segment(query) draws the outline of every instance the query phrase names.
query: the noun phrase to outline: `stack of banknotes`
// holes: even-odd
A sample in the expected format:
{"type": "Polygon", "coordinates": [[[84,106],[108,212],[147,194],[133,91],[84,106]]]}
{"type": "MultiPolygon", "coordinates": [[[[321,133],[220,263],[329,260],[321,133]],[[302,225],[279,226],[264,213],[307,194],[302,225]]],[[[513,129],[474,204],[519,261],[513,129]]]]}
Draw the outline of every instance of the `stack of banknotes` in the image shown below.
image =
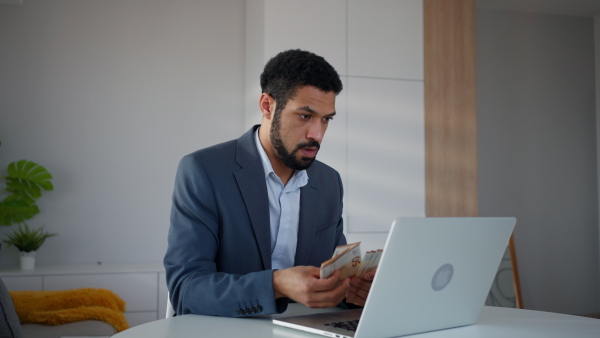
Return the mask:
{"type": "Polygon", "coordinates": [[[352,276],[361,277],[368,271],[376,270],[383,251],[382,249],[369,251],[362,257],[361,253],[360,242],[359,242],[336,247],[334,252],[332,258],[322,263],[320,271],[320,278],[322,279],[330,277],[336,270],[340,269],[340,280],[352,276]]]}

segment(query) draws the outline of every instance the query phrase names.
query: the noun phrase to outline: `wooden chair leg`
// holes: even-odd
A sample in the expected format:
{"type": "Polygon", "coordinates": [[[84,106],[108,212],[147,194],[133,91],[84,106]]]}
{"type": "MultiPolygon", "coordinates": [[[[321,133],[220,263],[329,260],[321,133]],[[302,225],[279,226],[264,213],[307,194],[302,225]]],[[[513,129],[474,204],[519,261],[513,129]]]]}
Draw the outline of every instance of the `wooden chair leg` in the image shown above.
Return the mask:
{"type": "Polygon", "coordinates": [[[520,280],[515,247],[513,236],[511,235],[509,242],[509,247],[511,259],[511,263],[513,276],[513,283],[515,292],[516,304],[517,309],[523,309],[523,304],[521,291],[520,280]]]}

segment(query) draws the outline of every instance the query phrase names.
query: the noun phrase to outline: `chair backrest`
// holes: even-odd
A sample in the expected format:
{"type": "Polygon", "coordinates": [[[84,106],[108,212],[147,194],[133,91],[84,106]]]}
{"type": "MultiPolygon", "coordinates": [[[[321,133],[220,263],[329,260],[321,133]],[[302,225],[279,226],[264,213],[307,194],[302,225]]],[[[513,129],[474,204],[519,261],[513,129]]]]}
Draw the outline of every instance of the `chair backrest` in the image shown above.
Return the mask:
{"type": "Polygon", "coordinates": [[[173,317],[175,313],[174,309],[170,301],[170,296],[168,291],[167,297],[167,301],[166,318],[168,318],[173,317]]]}
{"type": "Polygon", "coordinates": [[[2,280],[0,278],[0,338],[23,338],[20,322],[15,310],[13,302],[8,290],[2,280]]]}

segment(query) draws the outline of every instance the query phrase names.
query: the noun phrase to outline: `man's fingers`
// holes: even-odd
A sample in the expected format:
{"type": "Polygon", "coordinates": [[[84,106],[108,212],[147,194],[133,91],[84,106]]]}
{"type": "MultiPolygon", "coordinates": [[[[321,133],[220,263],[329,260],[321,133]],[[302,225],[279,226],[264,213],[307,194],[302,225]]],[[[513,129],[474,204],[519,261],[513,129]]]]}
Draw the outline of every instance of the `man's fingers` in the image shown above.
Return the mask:
{"type": "Polygon", "coordinates": [[[339,270],[335,270],[333,274],[328,278],[324,279],[316,279],[314,282],[314,291],[325,291],[334,289],[338,285],[340,281],[339,280],[340,274],[339,270]]]}
{"type": "Polygon", "coordinates": [[[368,295],[371,287],[375,272],[368,272],[363,275],[362,278],[351,278],[346,296],[346,301],[361,306],[365,304],[368,295]]]}
{"type": "Polygon", "coordinates": [[[370,290],[372,282],[370,281],[359,278],[352,278],[350,282],[351,289],[352,288],[354,288],[364,290],[368,292],[370,290]]]}
{"type": "Polygon", "coordinates": [[[333,307],[340,303],[345,297],[349,286],[349,280],[344,280],[332,289],[328,289],[324,291],[316,292],[310,295],[306,305],[310,307],[317,308],[333,307]]]}
{"type": "Polygon", "coordinates": [[[348,292],[354,294],[359,297],[365,299],[367,298],[369,291],[369,289],[364,289],[356,287],[350,287],[348,290],[348,292]]]}
{"type": "Polygon", "coordinates": [[[364,273],[362,277],[362,279],[366,280],[367,281],[373,281],[376,271],[369,271],[365,273],[364,273]]]}
{"type": "Polygon", "coordinates": [[[352,292],[353,291],[349,289],[347,292],[346,302],[354,304],[361,306],[364,306],[366,302],[366,298],[367,297],[363,298],[352,292]]]}
{"type": "Polygon", "coordinates": [[[312,266],[305,266],[306,272],[307,273],[311,275],[316,278],[319,278],[320,274],[320,269],[316,267],[312,266]]]}
{"type": "Polygon", "coordinates": [[[273,284],[275,297],[277,298],[285,296],[309,307],[318,308],[331,307],[335,306],[342,301],[349,286],[349,279],[339,281],[340,272],[336,271],[328,279],[318,279],[320,268],[305,266],[298,266],[282,270],[278,270],[273,273],[273,284]]]}

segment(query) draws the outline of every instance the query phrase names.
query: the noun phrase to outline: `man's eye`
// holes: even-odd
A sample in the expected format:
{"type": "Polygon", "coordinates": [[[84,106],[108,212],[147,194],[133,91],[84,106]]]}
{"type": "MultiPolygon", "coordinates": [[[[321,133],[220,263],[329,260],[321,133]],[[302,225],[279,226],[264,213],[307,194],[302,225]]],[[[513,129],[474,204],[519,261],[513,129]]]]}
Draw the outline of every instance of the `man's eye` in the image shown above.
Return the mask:
{"type": "Polygon", "coordinates": [[[334,119],[333,117],[325,117],[324,120],[326,122],[328,122],[334,119]]]}
{"type": "Polygon", "coordinates": [[[310,114],[300,114],[301,119],[306,120],[310,118],[310,114]]]}

